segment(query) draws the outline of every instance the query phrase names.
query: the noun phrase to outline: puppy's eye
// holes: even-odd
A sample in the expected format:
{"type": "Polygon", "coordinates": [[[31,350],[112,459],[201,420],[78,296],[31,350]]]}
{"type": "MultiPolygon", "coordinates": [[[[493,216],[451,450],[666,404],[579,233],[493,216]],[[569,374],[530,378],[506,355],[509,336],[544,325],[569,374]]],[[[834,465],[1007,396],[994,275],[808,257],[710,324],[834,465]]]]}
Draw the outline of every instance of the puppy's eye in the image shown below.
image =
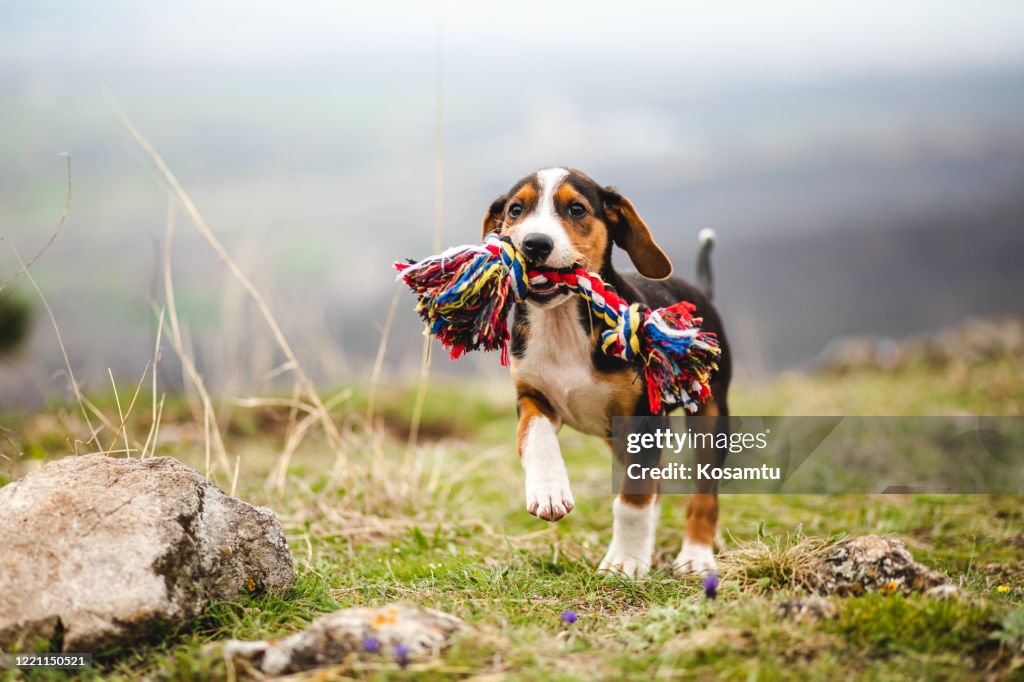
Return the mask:
{"type": "Polygon", "coordinates": [[[521,204],[514,204],[508,208],[508,213],[509,217],[513,218],[517,218],[521,215],[523,208],[521,204]]]}
{"type": "Polygon", "coordinates": [[[572,217],[577,218],[583,217],[586,213],[586,208],[582,204],[578,202],[573,202],[569,207],[569,213],[572,217]]]}

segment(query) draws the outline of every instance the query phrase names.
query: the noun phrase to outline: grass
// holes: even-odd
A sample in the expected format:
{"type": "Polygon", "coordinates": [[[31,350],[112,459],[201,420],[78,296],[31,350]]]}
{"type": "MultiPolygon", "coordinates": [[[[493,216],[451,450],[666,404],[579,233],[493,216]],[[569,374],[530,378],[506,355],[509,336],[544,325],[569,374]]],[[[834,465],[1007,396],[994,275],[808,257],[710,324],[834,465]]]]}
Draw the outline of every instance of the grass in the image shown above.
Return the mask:
{"type": "MultiPolygon", "coordinates": [[[[203,652],[206,644],[227,638],[273,638],[300,629],[318,615],[340,607],[407,601],[457,614],[473,627],[438,660],[401,669],[386,656],[365,656],[326,672],[297,678],[440,679],[797,679],[832,677],[844,679],[1019,679],[1024,672],[1024,509],[1016,496],[731,495],[723,498],[722,523],[727,545],[721,559],[722,584],[717,601],[706,600],[699,579],[677,579],[667,569],[682,537],[683,500],[664,503],[654,573],[636,582],[594,573],[610,537],[609,460],[602,443],[565,430],[561,438],[578,506],[562,523],[550,525],[525,514],[514,444],[515,413],[509,388],[434,382],[425,405],[421,445],[409,452],[404,442],[413,392],[393,388],[379,392],[374,427],[365,425],[366,392],[354,386],[333,414],[341,427],[346,466],[324,440],[310,435],[293,455],[283,493],[265,485],[279,459],[286,408],[235,409],[224,428],[227,452],[242,455],[238,489],[244,499],[274,508],[281,518],[300,571],[296,589],[285,595],[260,595],[214,604],[198,622],[157,641],[103,654],[85,679],[227,679],[234,674],[219,657],[203,652]],[[802,570],[813,556],[838,536],[883,532],[901,537],[918,559],[947,574],[971,595],[964,601],[873,594],[836,600],[837,617],[819,622],[798,622],[776,614],[778,603],[803,594],[802,570]],[[566,609],[580,614],[572,626],[560,620],[566,609]]],[[[931,390],[951,379],[922,372],[904,376],[787,377],[777,383],[740,388],[733,402],[740,413],[768,412],[790,399],[793,413],[819,413],[841,403],[848,414],[951,413],[965,408],[996,414],[1014,413],[1021,392],[972,382],[971,393],[931,390]]],[[[35,415],[8,416],[2,475],[12,478],[67,450],[67,431],[77,429],[75,409],[57,406],[35,415]]],[[[166,401],[157,454],[174,456],[203,469],[202,433],[185,434],[192,415],[183,401],[166,401]]],[[[131,432],[147,432],[143,409],[131,432]]],[[[97,398],[92,402],[109,412],[113,398],[97,398]]],[[[38,673],[40,679],[60,679],[61,673],[38,673]]],[[[221,471],[217,482],[225,488],[230,478],[221,471]]]]}
{"type": "MultiPolygon", "coordinates": [[[[1020,679],[1024,671],[1024,511],[1016,496],[897,496],[731,495],[724,498],[721,522],[726,540],[718,599],[706,600],[698,578],[678,579],[667,570],[682,538],[683,506],[677,499],[664,504],[654,573],[637,582],[594,572],[611,535],[609,456],[602,443],[565,430],[560,438],[578,506],[556,526],[534,519],[523,510],[522,475],[514,451],[515,418],[511,387],[432,381],[419,415],[413,389],[382,386],[372,399],[366,385],[344,387],[331,399],[321,400],[260,293],[234,262],[157,152],[122,114],[125,125],[157,168],[171,195],[163,263],[164,299],[153,307],[159,330],[155,347],[173,351],[185,367],[194,369],[175,312],[170,243],[178,204],[256,306],[297,384],[290,398],[239,405],[212,403],[197,372],[188,372],[193,400],[161,393],[154,378],[159,352],[139,385],[139,407],[133,410],[135,384],[88,397],[76,395],[77,405],[55,404],[33,414],[0,414],[0,486],[53,458],[112,446],[179,458],[248,501],[273,508],[281,519],[298,568],[297,585],[286,594],[245,596],[213,604],[198,621],[153,641],[96,654],[97,667],[80,673],[81,679],[235,679],[237,672],[207,647],[226,638],[276,638],[302,628],[315,617],[341,607],[407,601],[457,614],[471,626],[440,659],[402,669],[386,656],[363,656],[295,679],[746,679],[1020,679]],[[887,532],[902,537],[917,558],[952,577],[970,596],[961,602],[875,594],[835,600],[837,616],[822,622],[798,622],[777,615],[778,604],[803,594],[807,562],[837,536],[887,532]],[[422,418],[417,448],[407,447],[409,423],[422,418]],[[560,618],[567,609],[580,615],[571,626],[560,618]],[[217,429],[203,420],[215,412],[217,429]]],[[[842,415],[1023,414],[1024,360],[1007,358],[978,366],[910,367],[897,374],[866,372],[831,378],[793,374],[761,385],[738,381],[730,402],[736,414],[842,415]]],[[[63,672],[37,671],[28,677],[64,680],[63,672]]],[[[0,679],[19,679],[22,674],[8,671],[0,679]]]]}

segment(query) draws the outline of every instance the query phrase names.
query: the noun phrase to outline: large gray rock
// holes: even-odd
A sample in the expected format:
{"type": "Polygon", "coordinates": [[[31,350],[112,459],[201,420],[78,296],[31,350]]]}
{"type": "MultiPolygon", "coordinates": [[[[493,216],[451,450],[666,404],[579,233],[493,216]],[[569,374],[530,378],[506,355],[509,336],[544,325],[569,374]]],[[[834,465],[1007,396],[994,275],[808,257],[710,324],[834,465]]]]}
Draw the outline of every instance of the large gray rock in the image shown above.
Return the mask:
{"type": "Polygon", "coordinates": [[[231,598],[240,593],[283,589],[295,584],[294,564],[274,512],[231,498],[192,469],[171,458],[130,459],[91,455],[53,461],[25,478],[0,489],[0,649],[31,646],[37,638],[62,638],[63,651],[97,652],[117,644],[157,635],[169,627],[195,619],[213,599],[231,598]]]}

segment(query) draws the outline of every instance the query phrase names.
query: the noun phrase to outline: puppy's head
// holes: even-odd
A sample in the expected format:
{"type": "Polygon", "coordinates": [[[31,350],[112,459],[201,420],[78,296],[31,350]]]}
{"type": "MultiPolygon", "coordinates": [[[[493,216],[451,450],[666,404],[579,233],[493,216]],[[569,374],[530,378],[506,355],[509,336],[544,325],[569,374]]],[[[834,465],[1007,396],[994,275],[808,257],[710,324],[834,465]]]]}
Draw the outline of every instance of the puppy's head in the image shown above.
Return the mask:
{"type": "MultiPolygon", "coordinates": [[[[610,267],[611,247],[614,243],[625,250],[640,273],[650,279],[665,279],[672,273],[672,263],[658,245],[630,202],[611,188],[602,187],[580,171],[561,168],[546,168],[524,178],[492,203],[483,220],[483,236],[495,232],[511,238],[513,244],[531,265],[558,268],[578,263],[592,271],[600,272],[610,267]]],[[[547,307],[553,306],[568,300],[569,292],[559,285],[542,289],[531,288],[528,302],[547,307]]]]}

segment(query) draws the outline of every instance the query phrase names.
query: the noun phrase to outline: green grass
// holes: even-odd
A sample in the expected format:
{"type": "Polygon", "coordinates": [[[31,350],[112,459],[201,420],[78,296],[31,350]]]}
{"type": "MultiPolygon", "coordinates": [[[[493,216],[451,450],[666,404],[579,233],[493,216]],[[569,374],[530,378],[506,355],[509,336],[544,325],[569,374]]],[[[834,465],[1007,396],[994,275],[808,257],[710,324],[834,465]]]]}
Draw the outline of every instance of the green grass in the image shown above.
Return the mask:
{"type": "Polygon", "coordinates": [[[994,644],[989,635],[997,629],[993,604],[985,602],[963,604],[953,600],[939,600],[920,597],[905,598],[901,595],[885,595],[873,594],[861,598],[842,601],[840,618],[828,628],[852,644],[874,654],[909,652],[936,655],[946,651],[971,655],[994,644]]]}
{"type": "MultiPolygon", "coordinates": [[[[281,517],[298,566],[299,582],[289,594],[252,596],[215,604],[199,621],[158,641],[103,654],[83,679],[226,679],[225,661],[204,653],[204,645],[227,638],[268,638],[296,631],[318,615],[340,607],[406,601],[454,613],[472,626],[439,660],[400,668],[385,656],[363,656],[331,671],[327,676],[375,679],[685,679],[1021,679],[1024,672],[1024,509],[1018,496],[731,495],[723,498],[721,523],[727,545],[721,559],[723,582],[717,601],[706,600],[698,579],[679,579],[666,570],[680,544],[684,513],[682,499],[664,503],[654,573],[635,582],[594,572],[611,534],[609,457],[601,442],[565,431],[561,437],[578,507],[554,526],[532,518],[523,509],[521,474],[514,450],[515,421],[510,388],[438,384],[430,390],[424,431],[431,439],[409,453],[400,437],[410,412],[408,391],[390,390],[379,396],[377,430],[365,429],[366,391],[355,390],[336,414],[346,428],[346,466],[319,440],[309,438],[293,459],[287,488],[281,495],[263,485],[282,447],[271,417],[234,410],[228,450],[242,454],[241,497],[274,508],[281,517]],[[874,594],[835,600],[837,618],[805,623],[777,616],[777,604],[802,594],[796,567],[829,539],[866,533],[894,534],[904,540],[916,558],[947,574],[970,594],[964,601],[874,594]],[[573,626],[560,620],[566,609],[580,614],[573,626]]],[[[959,412],[1017,414],[1023,401],[1019,387],[1001,379],[1007,368],[983,367],[976,382],[922,372],[911,376],[861,375],[833,378],[787,377],[771,385],[740,387],[733,402],[737,413],[949,414],[959,412]]],[[[75,421],[76,410],[55,406],[42,415],[13,416],[5,421],[23,455],[0,465],[0,474],[12,479],[38,463],[34,458],[66,452],[66,426],[75,421]]],[[[159,450],[202,468],[202,445],[184,438],[162,444],[159,450]]],[[[184,403],[166,407],[165,423],[191,419],[184,403]]],[[[34,675],[40,679],[61,679],[53,672],[34,675]]]]}

